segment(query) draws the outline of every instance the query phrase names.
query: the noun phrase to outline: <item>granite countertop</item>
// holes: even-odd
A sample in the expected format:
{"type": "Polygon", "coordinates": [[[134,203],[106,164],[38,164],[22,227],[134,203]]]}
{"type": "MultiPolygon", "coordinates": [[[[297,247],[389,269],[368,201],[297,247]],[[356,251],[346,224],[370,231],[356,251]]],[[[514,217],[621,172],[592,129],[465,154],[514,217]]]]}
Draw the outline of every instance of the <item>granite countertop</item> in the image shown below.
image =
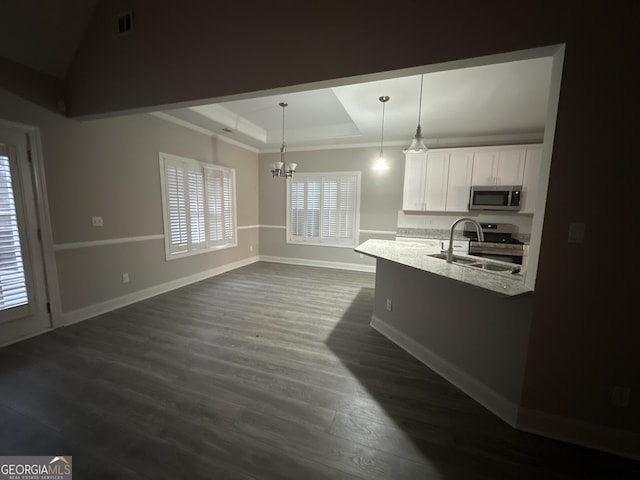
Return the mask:
{"type": "Polygon", "coordinates": [[[526,287],[524,281],[524,271],[516,274],[508,272],[494,272],[457,264],[447,263],[444,259],[434,258],[428,255],[440,253],[440,248],[410,241],[398,241],[371,239],[355,248],[355,251],[376,258],[380,258],[455,280],[506,296],[512,297],[532,292],[530,288],[526,287]]]}

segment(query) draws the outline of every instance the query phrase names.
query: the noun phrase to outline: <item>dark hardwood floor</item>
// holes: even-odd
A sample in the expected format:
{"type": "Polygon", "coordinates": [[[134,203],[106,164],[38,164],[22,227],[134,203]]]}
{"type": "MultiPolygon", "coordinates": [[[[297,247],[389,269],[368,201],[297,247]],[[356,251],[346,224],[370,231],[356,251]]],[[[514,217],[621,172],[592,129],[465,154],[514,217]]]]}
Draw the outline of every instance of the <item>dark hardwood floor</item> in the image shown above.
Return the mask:
{"type": "Polygon", "coordinates": [[[0,349],[0,455],[72,455],[75,479],[413,479],[640,479],[640,463],[514,430],[370,327],[374,281],[373,274],[265,263],[257,263],[29,340],[0,349]]]}

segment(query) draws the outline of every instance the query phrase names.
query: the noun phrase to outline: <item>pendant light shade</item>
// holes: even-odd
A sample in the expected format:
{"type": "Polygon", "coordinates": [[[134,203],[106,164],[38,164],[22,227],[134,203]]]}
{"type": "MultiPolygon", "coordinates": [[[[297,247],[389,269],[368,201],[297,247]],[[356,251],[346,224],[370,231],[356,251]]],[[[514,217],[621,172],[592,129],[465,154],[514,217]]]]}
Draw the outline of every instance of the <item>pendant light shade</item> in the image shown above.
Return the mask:
{"type": "Polygon", "coordinates": [[[402,151],[405,153],[423,153],[427,151],[427,148],[423,140],[420,121],[421,117],[422,102],[423,80],[423,75],[421,75],[420,94],[419,99],[419,103],[418,122],[415,135],[411,142],[409,146],[402,151]]]}
{"type": "Polygon", "coordinates": [[[381,132],[380,151],[379,156],[374,165],[373,169],[376,171],[385,171],[389,169],[389,167],[383,154],[384,123],[385,105],[390,98],[389,96],[382,96],[378,98],[382,105],[382,121],[381,132]]]}

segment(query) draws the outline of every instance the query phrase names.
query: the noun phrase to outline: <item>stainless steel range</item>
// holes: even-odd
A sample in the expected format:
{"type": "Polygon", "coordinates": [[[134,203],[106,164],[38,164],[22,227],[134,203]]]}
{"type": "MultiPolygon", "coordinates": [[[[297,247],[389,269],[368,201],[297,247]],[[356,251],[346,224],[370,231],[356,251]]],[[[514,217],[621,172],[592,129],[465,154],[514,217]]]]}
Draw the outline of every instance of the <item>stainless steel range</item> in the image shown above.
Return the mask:
{"type": "Polygon", "coordinates": [[[469,254],[526,266],[526,259],[528,250],[528,246],[523,242],[513,237],[516,232],[516,228],[513,224],[497,223],[480,223],[485,241],[479,243],[475,227],[471,222],[465,222],[463,235],[470,239],[469,248],[469,254]]]}

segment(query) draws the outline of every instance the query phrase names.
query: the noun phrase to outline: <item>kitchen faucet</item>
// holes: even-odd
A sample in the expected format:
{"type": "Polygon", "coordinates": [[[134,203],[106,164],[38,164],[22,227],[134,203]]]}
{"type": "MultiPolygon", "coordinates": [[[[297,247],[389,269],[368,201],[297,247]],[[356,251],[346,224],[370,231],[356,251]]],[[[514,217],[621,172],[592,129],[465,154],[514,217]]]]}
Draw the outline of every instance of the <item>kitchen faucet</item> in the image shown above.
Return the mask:
{"type": "Polygon", "coordinates": [[[450,228],[449,244],[447,252],[446,261],[448,263],[452,263],[453,257],[453,236],[454,230],[457,224],[463,221],[471,222],[475,226],[479,242],[484,242],[484,236],[481,225],[475,220],[467,217],[463,217],[458,219],[453,222],[450,228]]]}

